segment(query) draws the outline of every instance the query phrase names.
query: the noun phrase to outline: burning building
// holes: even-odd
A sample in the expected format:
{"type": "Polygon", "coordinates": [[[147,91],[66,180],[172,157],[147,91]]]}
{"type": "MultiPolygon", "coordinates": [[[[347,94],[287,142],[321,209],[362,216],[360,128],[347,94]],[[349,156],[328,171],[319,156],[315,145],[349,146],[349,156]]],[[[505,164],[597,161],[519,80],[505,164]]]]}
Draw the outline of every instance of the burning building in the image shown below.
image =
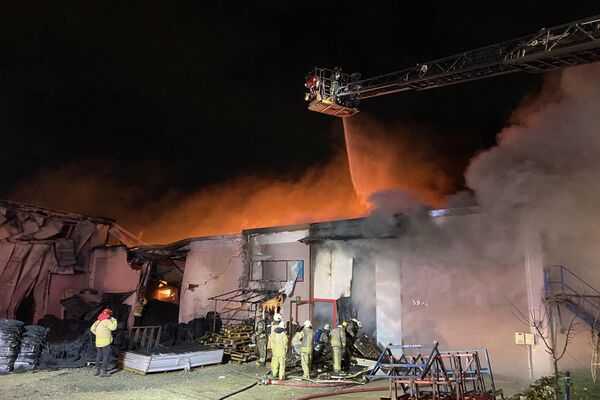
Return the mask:
{"type": "Polygon", "coordinates": [[[438,341],[443,350],[488,349],[496,375],[513,380],[526,381],[552,372],[552,359],[542,341],[551,337],[560,345],[570,319],[577,317],[580,323],[570,332],[569,359],[562,360],[562,366],[576,368],[578,363],[588,364],[593,352],[589,344],[591,328],[585,318],[598,306],[593,287],[600,287],[597,276],[575,266],[560,268],[545,264],[557,262],[544,256],[544,240],[536,235],[520,236],[513,242],[500,241],[495,231],[488,226],[488,216],[477,207],[441,210],[420,210],[410,213],[316,223],[245,230],[238,235],[189,239],[170,246],[186,256],[182,282],[179,321],[185,322],[212,311],[219,313],[224,322],[234,322],[250,318],[259,311],[258,302],[278,294],[286,294],[277,309],[294,324],[310,318],[314,325],[333,324],[355,317],[363,322],[363,332],[375,339],[380,346],[390,344],[420,344],[438,341]],[[549,319],[541,330],[522,323],[518,313],[549,319]]]}

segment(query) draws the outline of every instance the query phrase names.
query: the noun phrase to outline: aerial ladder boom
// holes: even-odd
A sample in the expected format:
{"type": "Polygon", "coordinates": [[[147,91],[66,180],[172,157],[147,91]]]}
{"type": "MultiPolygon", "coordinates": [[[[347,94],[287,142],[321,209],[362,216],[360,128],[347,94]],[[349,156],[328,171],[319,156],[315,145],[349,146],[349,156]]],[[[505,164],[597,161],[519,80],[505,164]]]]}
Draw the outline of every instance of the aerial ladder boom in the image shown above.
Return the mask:
{"type": "Polygon", "coordinates": [[[421,64],[395,72],[366,79],[361,79],[359,74],[346,74],[340,69],[316,68],[309,74],[305,84],[308,90],[305,96],[310,110],[340,117],[348,117],[359,112],[358,106],[361,100],[409,90],[423,90],[517,72],[539,73],[549,70],[600,61],[600,16],[595,16],[547,29],[542,29],[538,32],[524,37],[421,64]]]}

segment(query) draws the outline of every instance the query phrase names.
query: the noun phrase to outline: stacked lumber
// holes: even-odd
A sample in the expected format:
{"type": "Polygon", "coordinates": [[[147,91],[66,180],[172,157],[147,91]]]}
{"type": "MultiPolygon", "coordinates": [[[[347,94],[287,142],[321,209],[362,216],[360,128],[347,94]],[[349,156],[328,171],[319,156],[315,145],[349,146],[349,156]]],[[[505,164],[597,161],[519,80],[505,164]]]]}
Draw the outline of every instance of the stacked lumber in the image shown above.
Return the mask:
{"type": "Polygon", "coordinates": [[[252,342],[251,338],[254,330],[252,325],[242,324],[236,325],[227,325],[222,328],[220,333],[215,333],[202,341],[203,344],[216,346],[216,347],[224,349],[224,353],[230,355],[230,360],[242,363],[250,361],[255,357],[254,348],[249,346],[252,342]]]}

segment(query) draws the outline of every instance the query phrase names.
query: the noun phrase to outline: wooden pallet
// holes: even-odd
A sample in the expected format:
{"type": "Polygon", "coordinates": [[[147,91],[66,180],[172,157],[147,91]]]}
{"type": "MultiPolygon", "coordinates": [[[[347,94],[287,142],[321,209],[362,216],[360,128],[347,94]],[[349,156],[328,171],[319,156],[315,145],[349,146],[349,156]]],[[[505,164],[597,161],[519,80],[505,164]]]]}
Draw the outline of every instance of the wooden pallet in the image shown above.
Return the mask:
{"type": "Polygon", "coordinates": [[[223,327],[220,333],[214,333],[209,337],[200,341],[200,343],[217,347],[223,349],[225,354],[230,355],[231,360],[240,363],[247,362],[254,357],[255,357],[254,350],[250,348],[251,339],[254,329],[252,325],[246,325],[240,324],[238,325],[228,325],[223,327]]]}
{"type": "Polygon", "coordinates": [[[253,354],[249,354],[240,356],[241,355],[237,355],[231,354],[230,357],[231,361],[233,361],[241,364],[242,363],[246,363],[251,361],[255,359],[257,357],[253,354]]]}
{"type": "Polygon", "coordinates": [[[132,368],[126,367],[122,367],[121,366],[122,370],[138,375],[145,376],[147,373],[143,371],[132,368]]]}

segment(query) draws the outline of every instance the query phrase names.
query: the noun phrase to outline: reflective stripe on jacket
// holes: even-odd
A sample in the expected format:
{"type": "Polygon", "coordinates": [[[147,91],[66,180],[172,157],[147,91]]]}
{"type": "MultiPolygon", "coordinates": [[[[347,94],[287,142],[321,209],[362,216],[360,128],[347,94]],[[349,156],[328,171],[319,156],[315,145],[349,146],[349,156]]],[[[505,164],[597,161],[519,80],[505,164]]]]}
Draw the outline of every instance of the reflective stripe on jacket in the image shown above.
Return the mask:
{"type": "Polygon", "coordinates": [[[111,344],[113,340],[112,331],[115,331],[117,328],[117,321],[115,318],[111,317],[112,318],[100,321],[98,320],[91,326],[90,330],[96,337],[95,343],[97,347],[103,347],[107,346],[111,344]]]}

